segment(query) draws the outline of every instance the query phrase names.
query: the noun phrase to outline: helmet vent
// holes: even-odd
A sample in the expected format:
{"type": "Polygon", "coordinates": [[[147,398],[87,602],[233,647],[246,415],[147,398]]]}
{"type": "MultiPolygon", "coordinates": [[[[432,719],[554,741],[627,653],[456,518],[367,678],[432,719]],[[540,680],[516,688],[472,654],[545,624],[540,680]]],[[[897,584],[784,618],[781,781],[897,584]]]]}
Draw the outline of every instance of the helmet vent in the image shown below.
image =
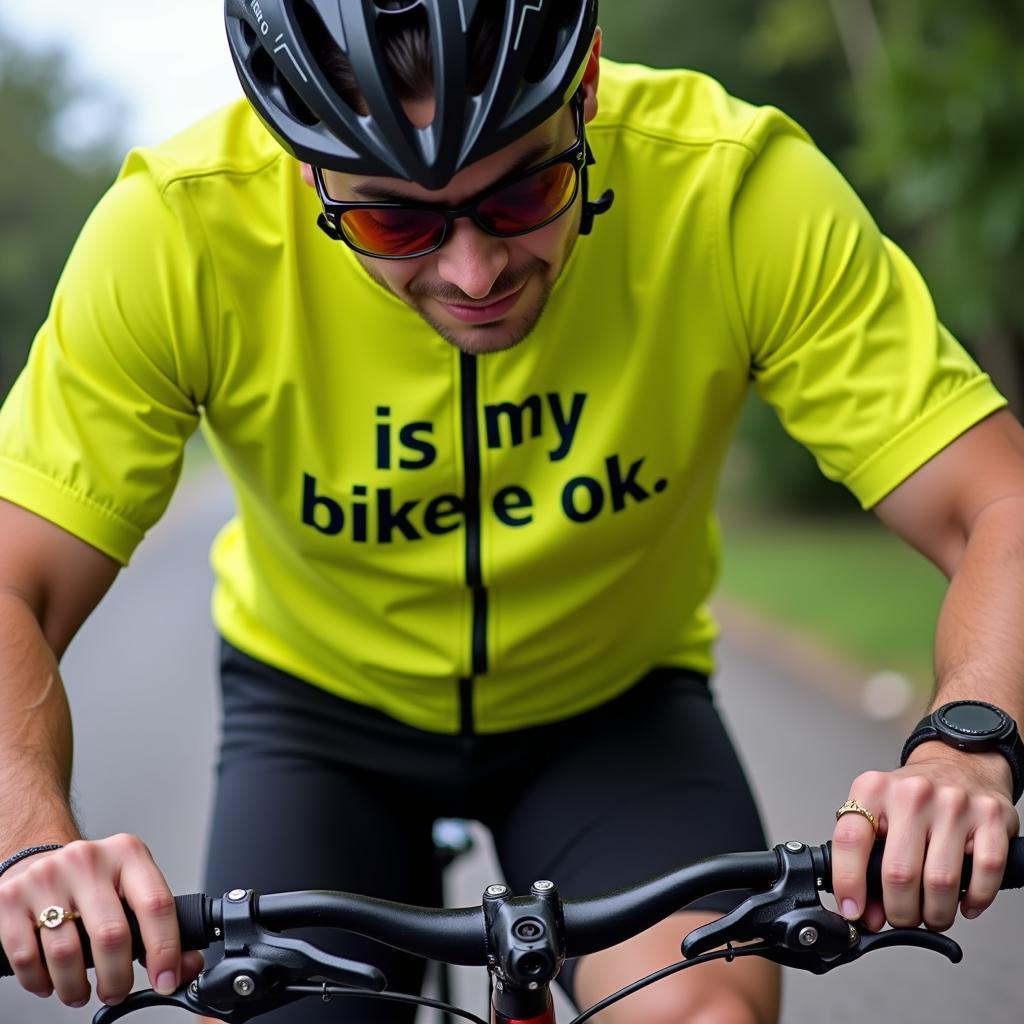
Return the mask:
{"type": "Polygon", "coordinates": [[[288,115],[303,124],[310,127],[317,125],[319,120],[302,100],[290,84],[279,71],[272,58],[262,46],[255,46],[250,61],[250,66],[253,76],[263,84],[268,98],[288,115]]]}
{"type": "Polygon", "coordinates": [[[571,17],[573,12],[569,4],[552,3],[547,5],[544,28],[540,34],[540,41],[524,71],[524,82],[531,85],[541,82],[552,69],[558,56],[563,53],[569,41],[573,27],[571,17]]]}
{"type": "Polygon", "coordinates": [[[351,65],[339,42],[334,38],[310,0],[301,0],[295,7],[296,19],[305,44],[315,58],[315,62],[325,73],[322,81],[325,86],[329,85],[333,95],[361,117],[366,112],[351,65]]]}

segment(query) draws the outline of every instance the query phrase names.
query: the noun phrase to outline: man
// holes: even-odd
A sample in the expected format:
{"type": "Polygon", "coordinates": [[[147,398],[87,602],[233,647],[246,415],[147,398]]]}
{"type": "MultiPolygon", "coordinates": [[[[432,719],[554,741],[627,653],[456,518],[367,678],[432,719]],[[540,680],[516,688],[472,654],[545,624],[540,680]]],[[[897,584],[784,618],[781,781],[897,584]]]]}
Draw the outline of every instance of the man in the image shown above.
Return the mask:
{"type": "MultiPolygon", "coordinates": [[[[487,822],[515,889],[550,875],[568,897],[609,889],[714,852],[765,845],[753,800],[708,694],[714,627],[704,605],[717,565],[714,486],[749,379],[830,474],[952,577],[937,636],[937,706],[963,698],[997,705],[1008,732],[996,750],[961,752],[944,732],[921,734],[902,769],[859,776],[835,828],[835,893],[847,918],[947,928],[955,917],[960,859],[973,849],[977,871],[961,906],[972,917],[993,901],[1016,819],[1022,765],[1011,721],[1024,715],[1024,657],[1014,635],[1024,609],[1024,435],[989,382],[939,323],[920,278],[798,128],[775,110],[746,107],[701,76],[600,63],[596,2],[226,2],[229,43],[254,114],[240,103],[155,151],[135,153],[81,236],[31,358],[0,419],[3,670],[3,840],[16,861],[0,877],[0,939],[26,989],[81,1004],[90,993],[73,930],[37,928],[42,908],[75,909],[93,938],[100,997],[119,1002],[131,986],[120,892],[140,916],[153,986],[169,991],[199,968],[180,952],[163,879],[141,841],[128,835],[83,842],[66,804],[71,729],[55,661],[169,499],[186,439],[200,419],[235,488],[239,512],[214,546],[225,719],[207,889],[336,887],[431,903],[429,822],[447,812],[487,822]],[[876,828],[887,832],[884,905],[866,905],[863,870],[876,828]],[[14,790],[33,799],[16,813],[14,790]]],[[[778,977],[772,965],[746,960],[677,975],[606,1011],[602,1021],[770,1022],[778,1018],[778,977]]],[[[679,936],[729,907],[720,901],[688,910],[615,949],[572,964],[562,980],[582,1005],[678,957],[679,936]]],[[[418,983],[417,967],[401,957],[352,942],[335,947],[381,964],[397,989],[418,983]]],[[[365,1002],[359,1019],[407,1019],[365,1002]]],[[[304,1005],[267,1020],[316,1020],[304,1005]]]]}

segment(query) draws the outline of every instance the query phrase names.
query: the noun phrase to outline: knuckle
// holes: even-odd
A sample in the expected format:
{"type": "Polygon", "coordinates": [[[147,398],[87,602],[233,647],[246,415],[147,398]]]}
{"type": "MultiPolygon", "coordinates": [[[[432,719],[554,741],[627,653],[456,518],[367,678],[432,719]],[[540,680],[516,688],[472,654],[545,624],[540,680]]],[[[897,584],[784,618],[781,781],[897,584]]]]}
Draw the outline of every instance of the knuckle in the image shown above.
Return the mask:
{"type": "Polygon", "coordinates": [[[943,786],[935,794],[935,802],[941,810],[952,817],[961,817],[968,808],[970,801],[965,791],[961,788],[950,786],[943,786]]]}
{"type": "Polygon", "coordinates": [[[883,886],[900,889],[904,889],[917,884],[918,874],[914,866],[904,861],[895,861],[888,864],[884,864],[881,873],[883,886]]]}
{"type": "Polygon", "coordinates": [[[1004,857],[992,851],[980,851],[975,853],[973,860],[973,871],[988,875],[998,875],[1002,873],[1004,869],[1006,861],[1004,857]]]}
{"type": "Polygon", "coordinates": [[[958,891],[960,879],[959,875],[948,869],[930,869],[925,872],[924,879],[924,885],[926,889],[939,893],[948,893],[958,891]]]}
{"type": "Polygon", "coordinates": [[[29,971],[39,966],[39,956],[35,947],[15,947],[8,955],[8,959],[11,966],[15,971],[20,973],[29,971]]]}
{"type": "Polygon", "coordinates": [[[984,823],[1002,823],[1005,813],[1005,802],[994,796],[985,794],[977,797],[974,802],[974,811],[977,818],[984,823]]]}
{"type": "Polygon", "coordinates": [[[175,916],[176,910],[175,904],[172,894],[164,888],[150,890],[143,894],[137,901],[136,910],[147,917],[164,918],[175,916]]]}
{"type": "Polygon", "coordinates": [[[51,887],[57,884],[61,873],[61,869],[56,856],[36,859],[27,869],[22,877],[30,879],[33,884],[47,887],[51,887]]]}
{"type": "Polygon", "coordinates": [[[850,791],[851,796],[862,803],[884,790],[889,781],[886,773],[876,770],[870,770],[860,774],[854,781],[850,791]]]}
{"type": "Polygon", "coordinates": [[[11,880],[0,886],[0,911],[4,912],[5,916],[12,913],[24,904],[23,886],[16,880],[11,880]]]}
{"type": "Polygon", "coordinates": [[[899,781],[898,790],[901,801],[916,809],[920,809],[931,801],[935,794],[935,787],[931,780],[922,776],[910,776],[899,781]]]}
{"type": "Polygon", "coordinates": [[[150,942],[146,948],[147,964],[153,969],[157,963],[173,966],[174,961],[180,954],[179,944],[170,938],[162,938],[150,942]]]}
{"type": "Polygon", "coordinates": [[[67,845],[62,852],[64,860],[78,870],[93,871],[98,861],[98,851],[95,844],[83,840],[79,840],[67,845]]]}
{"type": "Polygon", "coordinates": [[[61,939],[51,941],[46,948],[46,959],[52,965],[58,967],[66,967],[74,963],[79,954],[79,946],[77,941],[61,939]]]}
{"type": "Polygon", "coordinates": [[[93,946],[105,953],[118,952],[130,944],[130,933],[126,923],[113,920],[102,922],[90,929],[90,936],[93,946]]]}
{"type": "Polygon", "coordinates": [[[864,840],[863,830],[858,826],[856,822],[848,823],[845,817],[837,825],[833,834],[833,846],[846,851],[858,850],[863,846],[864,840]]]}
{"type": "Polygon", "coordinates": [[[127,833],[119,833],[109,838],[106,842],[115,854],[125,859],[149,855],[148,847],[137,836],[127,833]]]}

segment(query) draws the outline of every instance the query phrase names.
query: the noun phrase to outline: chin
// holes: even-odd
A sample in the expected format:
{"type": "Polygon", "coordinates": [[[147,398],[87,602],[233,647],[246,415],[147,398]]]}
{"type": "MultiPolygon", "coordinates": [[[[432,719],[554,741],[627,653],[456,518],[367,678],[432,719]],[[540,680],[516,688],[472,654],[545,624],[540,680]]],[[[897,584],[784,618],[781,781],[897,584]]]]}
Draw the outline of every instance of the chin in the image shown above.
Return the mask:
{"type": "Polygon", "coordinates": [[[483,355],[512,349],[526,339],[537,321],[525,322],[520,318],[516,319],[520,322],[511,324],[503,321],[492,325],[481,325],[470,328],[457,328],[443,327],[439,324],[434,325],[435,329],[450,343],[463,352],[473,355],[483,355]]]}
{"type": "Polygon", "coordinates": [[[509,350],[526,340],[541,319],[550,294],[550,285],[545,285],[532,308],[522,313],[510,315],[498,322],[472,326],[443,321],[420,310],[421,314],[434,330],[460,351],[473,355],[484,355],[509,350]]]}

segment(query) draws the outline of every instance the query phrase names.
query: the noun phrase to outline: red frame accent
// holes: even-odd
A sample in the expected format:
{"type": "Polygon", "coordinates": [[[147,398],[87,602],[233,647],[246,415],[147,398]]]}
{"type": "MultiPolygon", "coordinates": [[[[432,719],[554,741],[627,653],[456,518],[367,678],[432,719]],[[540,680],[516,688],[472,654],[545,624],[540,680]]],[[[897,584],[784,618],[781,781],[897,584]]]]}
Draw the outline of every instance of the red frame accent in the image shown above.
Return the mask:
{"type": "Polygon", "coordinates": [[[545,1013],[525,1020],[509,1018],[499,1014],[492,1008],[492,1020],[493,1024],[556,1024],[554,1004],[552,1003],[545,1013]]]}

